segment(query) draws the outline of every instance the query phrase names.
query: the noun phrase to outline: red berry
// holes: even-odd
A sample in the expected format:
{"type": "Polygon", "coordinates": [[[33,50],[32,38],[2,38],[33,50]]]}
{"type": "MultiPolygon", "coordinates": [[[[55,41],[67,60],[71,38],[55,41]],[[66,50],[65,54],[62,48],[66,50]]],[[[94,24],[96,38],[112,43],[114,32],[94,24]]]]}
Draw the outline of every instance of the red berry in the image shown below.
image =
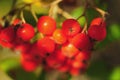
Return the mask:
{"type": "Polygon", "coordinates": [[[52,18],[48,16],[43,16],[39,18],[37,26],[38,27],[38,31],[46,35],[52,35],[52,34],[56,28],[56,21],[52,18]]]}
{"type": "Polygon", "coordinates": [[[53,34],[53,36],[52,36],[54,40],[57,44],[61,44],[65,43],[67,39],[65,35],[63,34],[61,29],[56,29],[53,34]]]}
{"type": "Polygon", "coordinates": [[[87,34],[83,33],[80,33],[78,34],[71,39],[70,42],[72,44],[77,48],[81,50],[88,49],[92,48],[91,47],[90,39],[89,38],[87,34]]]}
{"type": "Polygon", "coordinates": [[[37,68],[38,64],[34,61],[33,61],[31,57],[26,56],[22,56],[21,59],[21,63],[24,70],[28,72],[32,72],[33,71],[37,68]]]}
{"type": "Polygon", "coordinates": [[[12,46],[12,41],[14,41],[15,37],[15,32],[13,27],[11,26],[6,28],[5,29],[4,27],[0,33],[0,43],[3,47],[7,47],[11,48],[13,45],[12,46]]]}
{"type": "Polygon", "coordinates": [[[25,23],[23,24],[18,28],[17,32],[17,36],[22,39],[22,40],[27,41],[33,38],[35,33],[34,28],[29,24],[25,23]]]}
{"type": "Polygon", "coordinates": [[[106,25],[104,21],[102,20],[104,19],[98,18],[97,18],[93,20],[89,28],[88,29],[88,34],[91,38],[95,40],[100,41],[104,40],[106,36],[106,25]]]}
{"type": "Polygon", "coordinates": [[[20,23],[22,21],[19,19],[15,19],[12,24],[15,26],[16,25],[20,23]]]}
{"type": "Polygon", "coordinates": [[[70,58],[74,56],[78,53],[79,53],[79,51],[74,45],[70,43],[65,43],[67,44],[62,45],[61,49],[63,54],[68,57],[70,58]]]}
{"type": "Polygon", "coordinates": [[[106,36],[106,28],[102,27],[103,26],[99,26],[93,25],[95,26],[90,26],[88,30],[88,34],[91,38],[95,40],[100,41],[104,40],[106,36]]]}
{"type": "Polygon", "coordinates": [[[54,52],[55,48],[55,42],[51,39],[49,38],[51,37],[45,37],[37,41],[37,45],[40,50],[44,51],[44,54],[40,54],[43,55],[44,57],[54,52]]]}
{"type": "Polygon", "coordinates": [[[62,29],[63,33],[69,37],[75,36],[77,33],[81,32],[82,29],[80,25],[77,21],[78,20],[72,19],[68,19],[64,21],[62,25],[62,29]]]}
{"type": "Polygon", "coordinates": [[[19,51],[23,53],[28,51],[32,45],[30,44],[32,43],[26,42],[22,42],[22,43],[15,45],[14,48],[15,51],[19,51]]]}
{"type": "Polygon", "coordinates": [[[104,19],[99,17],[94,19],[93,19],[90,25],[91,26],[97,25],[100,26],[106,27],[106,24],[104,20],[102,20],[104,19]]]}

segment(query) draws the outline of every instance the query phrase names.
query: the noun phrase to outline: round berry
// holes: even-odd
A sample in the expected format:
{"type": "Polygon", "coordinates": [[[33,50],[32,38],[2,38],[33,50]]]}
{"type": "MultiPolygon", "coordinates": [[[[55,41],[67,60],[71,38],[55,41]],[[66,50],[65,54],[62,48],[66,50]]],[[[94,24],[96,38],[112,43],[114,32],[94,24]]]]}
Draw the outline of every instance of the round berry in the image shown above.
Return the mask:
{"type": "Polygon", "coordinates": [[[104,19],[99,17],[94,19],[93,19],[91,23],[90,22],[90,26],[92,26],[96,25],[106,27],[106,24],[104,20],[102,20],[104,19]]]}
{"type": "Polygon", "coordinates": [[[43,16],[39,18],[37,26],[38,27],[38,31],[46,35],[52,35],[52,34],[56,28],[56,21],[52,18],[48,16],[43,16]]]}
{"type": "Polygon", "coordinates": [[[70,58],[74,56],[78,53],[79,53],[79,51],[74,45],[70,43],[65,43],[67,44],[62,45],[61,49],[63,54],[68,57],[70,58]]]}
{"type": "Polygon", "coordinates": [[[95,26],[90,26],[88,30],[88,35],[94,40],[101,41],[105,39],[106,37],[106,28],[100,26],[94,25],[95,26]]]}
{"type": "Polygon", "coordinates": [[[34,28],[29,24],[25,23],[23,24],[18,28],[17,32],[17,36],[23,40],[26,41],[28,41],[33,38],[35,33],[34,28]]]}
{"type": "Polygon", "coordinates": [[[63,33],[61,29],[56,29],[54,32],[52,38],[53,36],[54,41],[58,44],[62,44],[66,42],[67,40],[67,38],[63,33]]]}
{"type": "Polygon", "coordinates": [[[82,29],[78,21],[74,19],[68,19],[64,21],[62,25],[62,30],[65,35],[69,37],[71,37],[75,35],[80,32],[81,32],[82,29]]]}
{"type": "Polygon", "coordinates": [[[37,45],[40,50],[44,51],[44,54],[40,54],[43,55],[45,57],[54,52],[55,48],[55,44],[54,40],[52,40],[49,36],[48,38],[47,36],[37,41],[37,45]]]}
{"type": "Polygon", "coordinates": [[[91,45],[90,40],[87,34],[83,33],[80,33],[76,35],[70,40],[70,43],[74,45],[74,46],[80,50],[88,49],[92,47],[90,47],[91,45]]]}
{"type": "Polygon", "coordinates": [[[15,32],[13,27],[12,26],[8,26],[10,27],[4,28],[2,29],[0,33],[0,43],[3,47],[7,47],[11,48],[13,46],[12,43],[14,41],[15,37],[15,32]]]}

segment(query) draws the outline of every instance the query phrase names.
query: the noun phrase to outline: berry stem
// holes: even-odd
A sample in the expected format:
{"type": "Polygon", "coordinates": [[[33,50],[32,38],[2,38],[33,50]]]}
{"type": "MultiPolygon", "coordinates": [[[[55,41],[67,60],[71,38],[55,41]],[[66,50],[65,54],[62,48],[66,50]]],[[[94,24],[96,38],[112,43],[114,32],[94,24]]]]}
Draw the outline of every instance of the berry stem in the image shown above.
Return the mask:
{"type": "Polygon", "coordinates": [[[86,32],[87,28],[87,20],[86,22],[83,29],[81,33],[82,33],[86,32]]]}
{"type": "Polygon", "coordinates": [[[63,10],[59,7],[58,8],[58,13],[65,17],[66,19],[73,18],[74,19],[70,14],[63,10]]]}
{"type": "Polygon", "coordinates": [[[23,11],[21,11],[20,16],[23,23],[26,23],[24,16],[23,11]]]}
{"type": "Polygon", "coordinates": [[[58,4],[63,0],[57,0],[53,1],[50,5],[49,14],[49,16],[54,17],[55,17],[55,16],[57,13],[58,4]]]}
{"type": "Polygon", "coordinates": [[[97,7],[93,7],[95,10],[99,12],[104,20],[105,20],[105,16],[109,14],[110,13],[106,12],[103,10],[97,7]]]}
{"type": "Polygon", "coordinates": [[[30,11],[36,22],[38,22],[38,19],[34,11],[33,10],[31,4],[30,6],[30,11]]]}

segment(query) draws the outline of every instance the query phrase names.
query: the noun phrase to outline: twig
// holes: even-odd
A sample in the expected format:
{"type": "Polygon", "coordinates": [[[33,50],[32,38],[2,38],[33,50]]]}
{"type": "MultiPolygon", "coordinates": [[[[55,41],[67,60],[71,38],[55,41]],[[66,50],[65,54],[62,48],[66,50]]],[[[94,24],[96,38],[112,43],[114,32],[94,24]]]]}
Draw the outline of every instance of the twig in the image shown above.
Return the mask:
{"type": "Polygon", "coordinates": [[[68,18],[73,18],[73,19],[75,18],[70,15],[70,14],[58,7],[58,13],[65,17],[65,18],[70,19],[68,18]]]}
{"type": "Polygon", "coordinates": [[[38,19],[36,15],[31,6],[30,4],[30,11],[36,22],[38,21],[38,19]]]}
{"type": "Polygon", "coordinates": [[[26,23],[24,16],[23,11],[21,11],[20,16],[23,23],[26,23]]]}

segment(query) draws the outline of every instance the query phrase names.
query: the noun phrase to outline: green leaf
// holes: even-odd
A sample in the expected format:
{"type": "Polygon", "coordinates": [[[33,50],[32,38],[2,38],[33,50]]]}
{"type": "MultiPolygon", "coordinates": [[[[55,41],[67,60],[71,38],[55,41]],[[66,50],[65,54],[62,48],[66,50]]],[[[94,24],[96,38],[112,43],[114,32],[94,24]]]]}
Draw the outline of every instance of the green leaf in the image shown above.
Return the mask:
{"type": "Polygon", "coordinates": [[[120,39],[120,25],[116,24],[112,24],[110,27],[110,31],[113,38],[116,39],[120,39]]]}
{"type": "Polygon", "coordinates": [[[96,80],[94,79],[99,80],[107,80],[109,76],[110,71],[107,67],[106,63],[104,61],[100,60],[95,60],[97,61],[92,62],[87,71],[87,75],[91,78],[91,80],[93,79],[96,80]]]}
{"type": "Polygon", "coordinates": [[[80,6],[82,7],[75,8],[71,13],[72,16],[76,18],[77,18],[83,14],[84,8],[85,7],[80,6]]]}
{"type": "Polygon", "coordinates": [[[11,9],[13,0],[0,0],[0,18],[7,14],[9,11],[11,9]]]}
{"type": "Polygon", "coordinates": [[[110,76],[110,80],[120,80],[120,65],[119,67],[115,67],[112,72],[110,76]]]}
{"type": "Polygon", "coordinates": [[[18,67],[18,68],[13,69],[8,72],[8,75],[14,79],[12,80],[37,80],[37,75],[36,77],[35,73],[31,72],[28,72],[24,71],[22,67],[18,67]],[[13,73],[14,73],[14,74],[13,75],[13,73]]]}
{"type": "Polygon", "coordinates": [[[48,8],[44,8],[46,7],[44,6],[39,3],[36,3],[32,5],[32,9],[33,9],[35,13],[40,14],[47,14],[48,12],[48,8]]]}
{"type": "Polygon", "coordinates": [[[10,57],[12,58],[7,58],[3,60],[0,61],[0,68],[4,71],[6,72],[10,70],[11,69],[18,67],[20,64],[19,59],[15,58],[14,58],[10,57]]]}
{"type": "Polygon", "coordinates": [[[10,78],[5,72],[0,69],[0,80],[14,80],[10,78]]]}

